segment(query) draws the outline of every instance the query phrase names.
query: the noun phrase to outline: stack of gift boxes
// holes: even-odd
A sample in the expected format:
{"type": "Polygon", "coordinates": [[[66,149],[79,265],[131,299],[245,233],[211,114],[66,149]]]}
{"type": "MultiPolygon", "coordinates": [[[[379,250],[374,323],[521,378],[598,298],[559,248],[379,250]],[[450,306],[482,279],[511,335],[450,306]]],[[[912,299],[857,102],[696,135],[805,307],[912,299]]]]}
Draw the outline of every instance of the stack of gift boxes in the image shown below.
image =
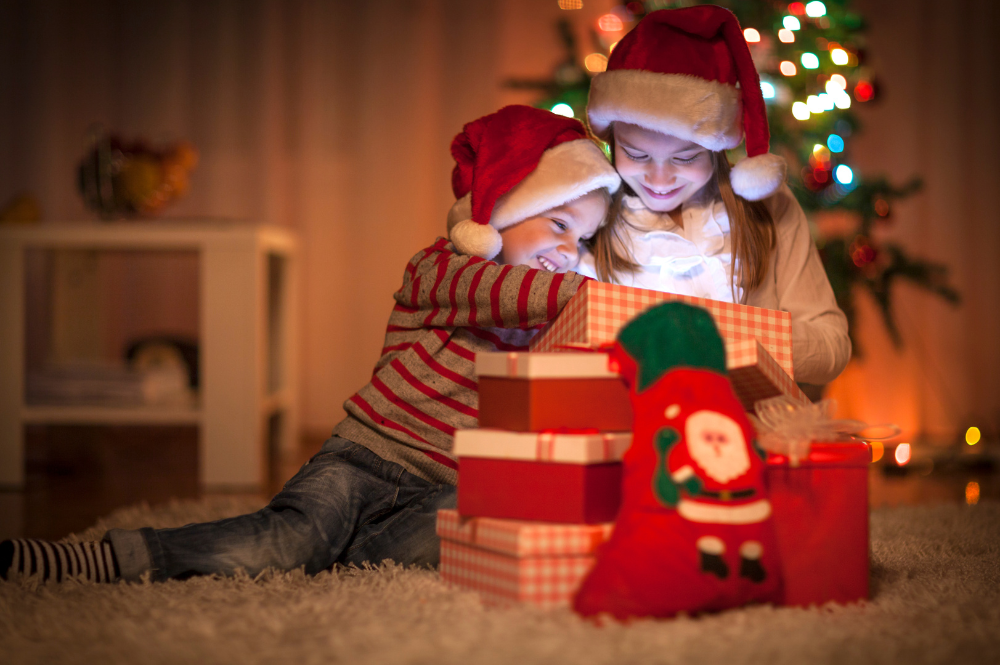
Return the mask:
{"type": "MultiPolygon", "coordinates": [[[[788,313],[589,281],[533,344],[531,352],[477,354],[476,365],[479,383],[479,428],[457,431],[454,443],[460,470],[457,510],[440,511],[436,528],[441,539],[441,576],[450,583],[478,591],[487,603],[527,602],[543,607],[567,606],[594,561],[598,547],[609,537],[620,499],[621,459],[631,442],[632,414],[627,389],[608,363],[608,355],[592,350],[613,341],[618,330],[632,317],[656,303],[677,299],[707,308],[726,342],[728,372],[736,393],[749,412],[757,401],[782,394],[800,403],[809,402],[792,379],[790,317],[788,313]]],[[[784,566],[786,604],[805,605],[834,601],[847,602],[868,596],[867,464],[871,456],[866,444],[814,443],[809,457],[793,466],[782,456],[770,455],[767,471],[775,524],[784,566]]]]}

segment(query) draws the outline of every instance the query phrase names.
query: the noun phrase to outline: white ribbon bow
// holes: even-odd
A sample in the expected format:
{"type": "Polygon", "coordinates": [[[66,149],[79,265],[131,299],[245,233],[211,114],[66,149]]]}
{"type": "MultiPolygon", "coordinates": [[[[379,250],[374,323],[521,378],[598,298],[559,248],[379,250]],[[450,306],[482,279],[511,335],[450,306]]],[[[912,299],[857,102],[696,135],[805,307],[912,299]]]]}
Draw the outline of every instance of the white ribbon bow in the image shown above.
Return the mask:
{"type": "Polygon", "coordinates": [[[803,404],[793,401],[785,395],[758,401],[755,405],[756,417],[751,416],[759,435],[759,443],[767,451],[787,456],[791,466],[796,466],[809,455],[811,443],[815,441],[861,441],[884,440],[898,436],[901,428],[892,424],[869,425],[863,421],[832,418],[837,403],[829,398],[812,404],[803,404]],[[884,434],[860,436],[863,431],[886,429],[884,434]]]}

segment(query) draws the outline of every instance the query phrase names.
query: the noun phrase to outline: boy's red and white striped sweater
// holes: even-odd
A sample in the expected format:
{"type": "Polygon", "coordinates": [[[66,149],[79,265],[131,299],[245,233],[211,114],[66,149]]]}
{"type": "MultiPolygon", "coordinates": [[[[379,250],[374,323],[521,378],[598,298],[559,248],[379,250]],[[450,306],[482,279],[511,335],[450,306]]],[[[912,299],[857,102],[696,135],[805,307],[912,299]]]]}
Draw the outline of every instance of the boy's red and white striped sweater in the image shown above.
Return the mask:
{"type": "Polygon", "coordinates": [[[478,396],[474,354],[483,351],[526,351],[530,340],[546,322],[554,318],[588,278],[572,273],[558,274],[521,266],[502,265],[477,257],[458,254],[448,240],[441,238],[430,247],[417,253],[406,266],[402,288],[393,295],[396,303],[388,323],[383,350],[370,382],[344,403],[348,416],[332,433],[363,445],[383,458],[400,464],[409,471],[432,482],[457,483],[457,461],[451,453],[455,429],[477,427],[478,418],[478,396]]]}

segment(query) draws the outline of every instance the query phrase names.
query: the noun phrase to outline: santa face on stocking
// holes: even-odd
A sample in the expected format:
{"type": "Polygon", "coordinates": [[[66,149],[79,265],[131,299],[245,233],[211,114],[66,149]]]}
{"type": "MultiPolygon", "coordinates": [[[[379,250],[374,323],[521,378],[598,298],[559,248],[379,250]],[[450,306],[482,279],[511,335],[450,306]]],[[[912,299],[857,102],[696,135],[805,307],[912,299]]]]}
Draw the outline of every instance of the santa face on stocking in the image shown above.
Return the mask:
{"type": "Polygon", "coordinates": [[[710,479],[723,484],[745,474],[750,469],[750,461],[746,441],[740,428],[735,421],[722,413],[706,410],[702,410],[690,415],[685,425],[685,437],[690,454],[693,460],[710,479]]]}

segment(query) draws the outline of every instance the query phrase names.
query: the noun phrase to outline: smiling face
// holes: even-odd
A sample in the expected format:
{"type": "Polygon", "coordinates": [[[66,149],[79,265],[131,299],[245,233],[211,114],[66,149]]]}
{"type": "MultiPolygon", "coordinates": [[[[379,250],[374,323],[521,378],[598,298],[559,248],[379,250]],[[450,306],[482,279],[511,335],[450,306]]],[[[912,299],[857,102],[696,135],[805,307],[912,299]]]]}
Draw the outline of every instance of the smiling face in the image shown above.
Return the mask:
{"type": "Polygon", "coordinates": [[[616,122],[613,127],[615,150],[615,166],[624,182],[637,194],[647,208],[657,212],[672,212],[701,190],[712,178],[714,171],[711,155],[707,149],[690,141],[627,123],[616,122]]]}
{"type": "Polygon", "coordinates": [[[607,197],[600,191],[594,191],[574,200],[501,230],[502,248],[496,259],[498,263],[514,265],[526,265],[532,268],[561,273],[574,269],[579,261],[582,241],[592,237],[603,221],[607,212],[607,197]]]}

